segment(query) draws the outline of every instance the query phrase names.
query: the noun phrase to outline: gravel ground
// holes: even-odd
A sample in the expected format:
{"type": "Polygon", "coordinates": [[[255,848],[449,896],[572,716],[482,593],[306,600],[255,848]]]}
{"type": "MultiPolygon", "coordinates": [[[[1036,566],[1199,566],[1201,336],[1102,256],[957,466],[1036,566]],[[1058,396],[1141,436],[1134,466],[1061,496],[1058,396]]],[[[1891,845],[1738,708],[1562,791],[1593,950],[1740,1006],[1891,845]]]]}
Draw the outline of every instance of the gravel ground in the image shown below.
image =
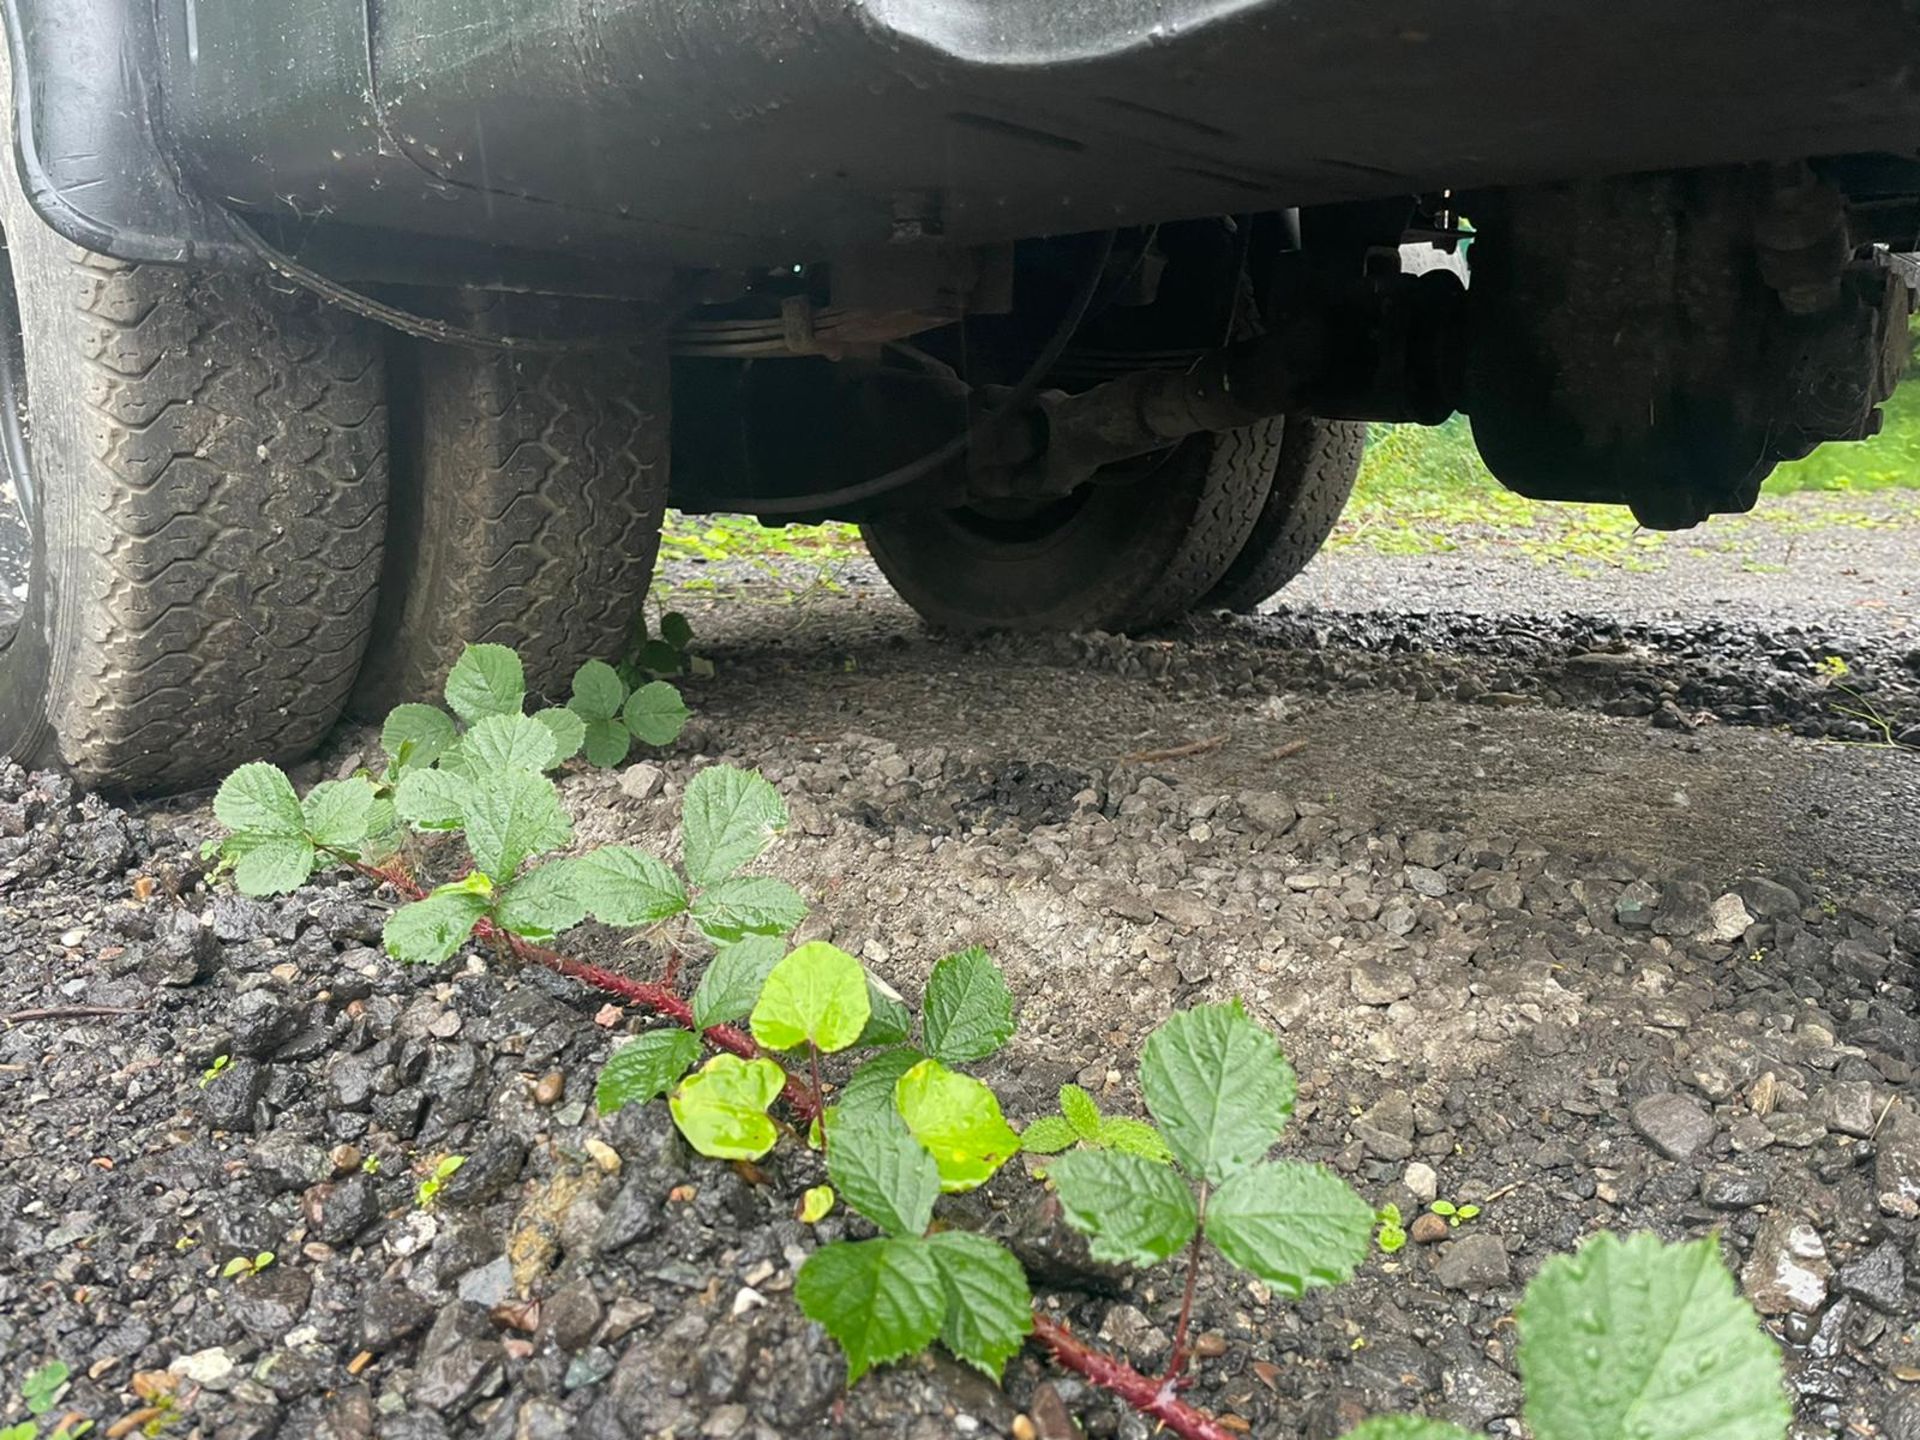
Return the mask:
{"type": "MultiPolygon", "coordinates": [[[[668,582],[717,577],[724,600],[679,590],[718,674],[688,689],[698,718],[675,748],[622,774],[577,773],[563,783],[585,844],[621,839],[667,850],[686,779],[714,760],[758,766],[786,793],[796,824],[767,862],[815,902],[805,935],[833,938],[911,996],[941,953],[978,942],[1008,970],[1021,1031],[987,1071],[1018,1121],[1043,1113],[1068,1079],[1131,1109],[1140,1040],[1168,1008],[1237,994],[1280,1034],[1303,1079],[1286,1153],[1331,1163],[1375,1203],[1477,1202],[1481,1217],[1294,1305],[1214,1269],[1197,1302],[1203,1356],[1192,1398],[1265,1434],[1331,1438],[1370,1410],[1417,1411],[1519,1435],[1511,1310],[1537,1266],[1599,1227],[1721,1237],[1729,1261],[1786,1350],[1800,1434],[1920,1440],[1920,755],[1862,740],[1823,659],[1900,735],[1920,721],[1920,659],[1912,632],[1920,533],[1908,529],[1858,597],[1782,583],[1709,607],[1731,576],[1676,560],[1649,609],[1638,576],[1580,580],[1500,557],[1323,557],[1287,608],[1250,622],[1211,617],[1164,636],[948,641],[925,635],[857,562],[826,584],[677,566],[668,582]],[[1454,575],[1444,605],[1415,578],[1454,575]]],[[[787,1294],[805,1252],[862,1222],[790,1218],[818,1163],[792,1144],[746,1171],[688,1157],[658,1104],[600,1118],[586,1102],[598,1064],[631,1021],[555,981],[473,953],[440,971],[402,971],[374,949],[386,901],[361,880],[328,881],[271,903],[206,892],[195,855],[212,822],[192,799],[129,813],[9,768],[0,781],[0,1012],[56,1009],[0,1028],[0,1339],[0,1393],[56,1356],[77,1372],[67,1403],[108,1425],[163,1397],[178,1435],[347,1439],[1038,1435],[1146,1438],[1139,1421],[1023,1354],[1000,1389],[938,1359],[893,1368],[843,1396],[839,1358],[787,1294]],[[469,1157],[431,1210],[414,1203],[420,1178],[446,1153],[469,1157]],[[272,1266],[222,1279],[229,1258],[271,1250],[272,1266]]],[[[1017,1164],[962,1209],[966,1220],[1013,1239],[1061,1316],[1147,1367],[1164,1358],[1180,1294],[1171,1269],[1120,1277],[1083,1262],[1017,1164]]],[[[650,976],[662,958],[611,933],[580,932],[582,954],[650,976]]],[[[301,781],[350,765],[369,737],[349,733],[301,781]]],[[[1824,532],[1803,537],[1792,564],[1815,566],[1824,532]]]]}

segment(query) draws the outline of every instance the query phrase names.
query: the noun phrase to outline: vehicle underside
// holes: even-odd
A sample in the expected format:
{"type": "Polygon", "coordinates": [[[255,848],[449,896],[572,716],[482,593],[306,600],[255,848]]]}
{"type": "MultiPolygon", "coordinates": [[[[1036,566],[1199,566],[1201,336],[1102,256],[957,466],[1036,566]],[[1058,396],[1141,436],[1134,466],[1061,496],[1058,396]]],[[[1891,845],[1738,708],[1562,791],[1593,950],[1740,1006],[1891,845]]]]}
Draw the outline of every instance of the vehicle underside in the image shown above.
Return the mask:
{"type": "MultiPolygon", "coordinates": [[[[1245,608],[1273,593],[1324,539],[1357,467],[1363,421],[1436,423],[1463,412],[1491,472],[1522,495],[1628,505],[1644,525],[1673,529],[1752,506],[1769,470],[1825,441],[1870,437],[1905,361],[1920,221],[1920,12],[1898,0],[1805,4],[1408,0],[1091,0],[1067,7],[966,0],[549,0],[345,0],[206,6],[195,0],[7,0],[20,186],[45,225],[105,257],[267,276],[411,336],[389,354],[395,468],[442,469],[426,416],[454,414],[479,382],[445,355],[623,357],[580,383],[635,409],[609,386],[642,356],[672,488],[679,509],[862,522],[881,568],[939,624],[1139,627],[1205,603],[1245,608]]],[[[434,533],[396,490],[402,531],[416,545],[434,533]]],[[[433,667],[388,665],[393,696],[433,667]]]]}

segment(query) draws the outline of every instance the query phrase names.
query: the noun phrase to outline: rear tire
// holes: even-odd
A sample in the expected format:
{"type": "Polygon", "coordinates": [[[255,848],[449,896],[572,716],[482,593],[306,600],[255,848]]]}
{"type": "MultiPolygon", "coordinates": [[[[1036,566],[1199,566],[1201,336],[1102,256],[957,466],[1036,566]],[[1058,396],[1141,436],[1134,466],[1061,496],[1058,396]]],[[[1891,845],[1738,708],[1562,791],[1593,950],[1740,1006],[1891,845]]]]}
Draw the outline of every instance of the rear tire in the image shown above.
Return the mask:
{"type": "Polygon", "coordinates": [[[374,612],[386,503],[384,379],[379,347],[355,318],[275,289],[258,276],[128,264],[78,250],[44,225],[23,197],[11,143],[11,106],[0,123],[0,281],[14,312],[3,326],[11,383],[1,419],[11,487],[21,495],[24,587],[0,628],[0,751],[27,765],[65,764],[85,784],[154,792],[200,785],[247,758],[300,758],[334,723],[353,684],[374,612]]]}
{"type": "Polygon", "coordinates": [[[1214,436],[1196,436],[1161,458],[1138,480],[1087,485],[1058,501],[1025,507],[1025,513],[994,517],[974,510],[901,512],[874,518],[862,527],[871,554],[898,594],[930,623],[952,630],[1136,630],[1170,622],[1185,614],[1210,591],[1242,551],[1261,513],[1282,445],[1282,424],[1271,421],[1214,436]]]}
{"type": "Polygon", "coordinates": [[[1274,469],[1268,499],[1242,551],[1202,603],[1202,607],[1250,613],[1290,582],[1318,553],[1346,505],[1363,459],[1366,431],[1363,423],[1294,416],[1286,418],[1278,462],[1274,469]]]}
{"type": "Polygon", "coordinates": [[[521,651],[530,690],[563,696],[577,667],[587,659],[617,660],[628,645],[651,579],[667,493],[670,401],[665,351],[535,357],[405,341],[394,353],[395,495],[377,631],[353,699],[356,712],[374,719],[402,701],[437,699],[449,669],[468,643],[492,642],[521,651]]]}

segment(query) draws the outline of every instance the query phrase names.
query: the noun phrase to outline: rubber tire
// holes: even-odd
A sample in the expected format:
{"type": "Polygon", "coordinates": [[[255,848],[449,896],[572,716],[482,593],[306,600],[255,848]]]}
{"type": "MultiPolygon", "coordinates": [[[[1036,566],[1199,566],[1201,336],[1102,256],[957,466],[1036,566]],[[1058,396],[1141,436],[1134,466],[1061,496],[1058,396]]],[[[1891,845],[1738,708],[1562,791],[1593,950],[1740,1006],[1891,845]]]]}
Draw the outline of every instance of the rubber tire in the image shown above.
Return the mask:
{"type": "Polygon", "coordinates": [[[987,534],[963,512],[924,510],[877,516],[861,527],[872,557],[898,594],[929,623],[953,631],[1013,630],[1132,631],[1164,624],[1182,616],[1210,591],[1244,547],[1261,513],[1282,445],[1282,424],[1273,421],[1184,443],[1160,466],[1136,482],[1087,486],[1073,514],[1042,538],[1011,541],[987,534]]]}
{"type": "Polygon", "coordinates": [[[1320,550],[1347,503],[1364,455],[1366,428],[1363,423],[1296,416],[1286,418],[1278,463],[1274,469],[1268,499],[1241,553],[1203,601],[1201,607],[1250,613],[1293,579],[1320,550]]]}
{"type": "Polygon", "coordinates": [[[528,356],[401,340],[393,351],[395,484],[389,549],[376,632],[352,705],[357,714],[376,720],[401,701],[439,701],[448,670],[468,643],[497,642],[521,652],[530,691],[564,700],[576,668],[590,658],[617,661],[629,644],[655,565],[669,477],[669,372],[663,345],[647,353],[528,356]]]}
{"type": "Polygon", "coordinates": [[[0,752],[30,766],[63,764],[84,784],[147,792],[196,787],[250,758],[297,759],[333,726],[354,682],[375,609],[386,500],[384,381],[380,347],[358,320],[247,276],[124,263],[84,252],[53,233],[29,208],[17,177],[11,107],[1,107],[0,214],[21,314],[32,472],[39,495],[26,614],[0,655],[0,752]]]}

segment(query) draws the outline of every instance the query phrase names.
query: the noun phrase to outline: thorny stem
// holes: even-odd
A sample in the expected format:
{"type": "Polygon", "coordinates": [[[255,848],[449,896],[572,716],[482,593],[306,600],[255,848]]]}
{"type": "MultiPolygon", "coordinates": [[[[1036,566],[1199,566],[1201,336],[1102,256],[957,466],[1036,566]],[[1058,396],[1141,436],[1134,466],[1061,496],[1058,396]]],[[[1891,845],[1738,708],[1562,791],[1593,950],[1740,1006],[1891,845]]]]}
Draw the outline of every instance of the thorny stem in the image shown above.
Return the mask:
{"type": "Polygon", "coordinates": [[[1170,1386],[1178,1383],[1188,1357],[1187,1342],[1192,1309],[1202,1255],[1204,1226],[1208,1187],[1203,1181],[1199,1190],[1195,1232],[1190,1243],[1188,1263],[1181,1309],[1173,1341],[1171,1358],[1165,1379],[1170,1386]]]}
{"type": "Polygon", "coordinates": [[[1122,1360],[1085,1344],[1063,1325],[1035,1309],[1032,1337],[1056,1363],[1115,1395],[1141,1413],[1157,1421],[1181,1440],[1241,1440],[1213,1417],[1180,1399],[1170,1379],[1156,1379],[1141,1374],[1122,1360]]]}
{"type": "MultiPolygon", "coordinates": [[[[1145,1376],[1121,1359],[1084,1343],[1064,1325],[1034,1310],[1032,1337],[1061,1367],[1110,1392],[1182,1440],[1241,1440],[1207,1413],[1180,1400],[1174,1374],[1158,1380],[1145,1376]]],[[[481,938],[502,943],[519,959],[553,970],[638,1008],[660,1015],[690,1030],[695,1027],[691,1006],[665,985],[643,983],[531,943],[484,920],[475,927],[481,938]]],[[[816,1048],[811,1049],[813,1086],[788,1073],[782,1096],[799,1119],[808,1123],[820,1117],[823,1101],[816,1048]]],[[[369,865],[349,854],[332,852],[346,866],[412,900],[424,899],[427,891],[399,866],[384,868],[369,865]]],[[[751,1038],[734,1027],[721,1024],[700,1032],[708,1043],[746,1059],[765,1058],[751,1038]]],[[[1194,1293],[1199,1243],[1196,1237],[1176,1345],[1176,1370],[1181,1357],[1194,1293]]]]}

